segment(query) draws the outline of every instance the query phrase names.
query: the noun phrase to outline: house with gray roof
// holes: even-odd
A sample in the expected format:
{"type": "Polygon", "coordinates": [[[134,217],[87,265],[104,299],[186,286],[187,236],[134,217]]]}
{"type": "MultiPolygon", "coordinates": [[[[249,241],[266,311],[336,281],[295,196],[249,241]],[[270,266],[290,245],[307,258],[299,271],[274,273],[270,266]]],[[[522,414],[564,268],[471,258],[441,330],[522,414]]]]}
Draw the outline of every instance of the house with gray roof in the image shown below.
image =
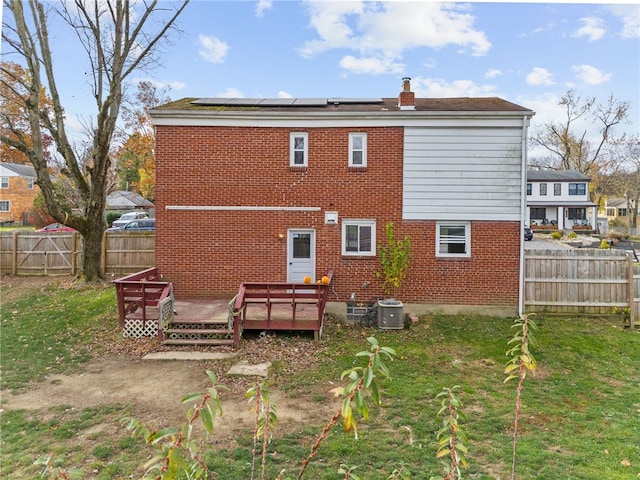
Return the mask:
{"type": "Polygon", "coordinates": [[[593,231],[597,229],[597,205],[590,200],[590,177],[574,170],[528,170],[527,174],[526,197],[526,222],[535,229],[538,227],[546,229],[593,231]]]}
{"type": "Polygon", "coordinates": [[[27,223],[28,216],[33,207],[33,203],[39,192],[39,188],[35,183],[37,176],[34,167],[31,165],[0,162],[0,223],[5,224],[18,224],[27,223]]]}

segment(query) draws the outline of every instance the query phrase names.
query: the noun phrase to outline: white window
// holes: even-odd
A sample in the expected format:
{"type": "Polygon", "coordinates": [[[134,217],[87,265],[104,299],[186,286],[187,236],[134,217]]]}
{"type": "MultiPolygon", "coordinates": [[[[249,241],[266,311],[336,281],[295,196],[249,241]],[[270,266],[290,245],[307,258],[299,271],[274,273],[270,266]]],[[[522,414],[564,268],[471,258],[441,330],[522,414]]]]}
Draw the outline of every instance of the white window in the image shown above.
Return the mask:
{"type": "Polygon", "coordinates": [[[436,257],[470,257],[470,222],[438,222],[436,226],[436,257]]]}
{"type": "Polygon", "coordinates": [[[0,177],[0,188],[5,189],[9,188],[9,178],[7,177],[0,177]]]}
{"type": "Polygon", "coordinates": [[[349,133],[349,167],[367,167],[367,133],[349,133]]]}
{"type": "Polygon", "coordinates": [[[0,203],[0,212],[9,212],[10,210],[10,203],[9,201],[1,200],[0,203]]]}
{"type": "Polygon", "coordinates": [[[292,132],[290,135],[290,166],[295,167],[306,167],[308,164],[308,134],[303,132],[292,132]]]}
{"type": "Polygon", "coordinates": [[[375,220],[348,220],[344,219],[342,223],[342,254],[354,256],[375,256],[376,247],[376,240],[375,236],[376,224],[375,220]]]}

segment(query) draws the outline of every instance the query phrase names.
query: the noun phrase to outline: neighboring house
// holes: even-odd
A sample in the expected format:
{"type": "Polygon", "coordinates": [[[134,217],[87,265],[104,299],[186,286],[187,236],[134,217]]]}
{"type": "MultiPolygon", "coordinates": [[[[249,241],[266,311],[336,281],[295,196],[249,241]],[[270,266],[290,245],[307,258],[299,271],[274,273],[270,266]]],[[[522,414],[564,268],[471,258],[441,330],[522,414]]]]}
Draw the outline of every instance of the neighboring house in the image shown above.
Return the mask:
{"type": "Polygon", "coordinates": [[[30,165],[8,163],[2,162],[0,165],[0,222],[4,223],[13,222],[22,224],[33,207],[33,203],[40,189],[35,185],[36,175],[35,169],[30,165]]]}
{"type": "Polygon", "coordinates": [[[145,199],[138,193],[127,191],[113,191],[106,197],[106,204],[107,210],[116,210],[114,211],[124,212],[136,210],[140,210],[151,211],[155,206],[153,203],[145,199]]]}
{"type": "Polygon", "coordinates": [[[586,175],[573,170],[528,170],[527,175],[527,194],[526,198],[527,210],[526,222],[533,227],[552,227],[560,230],[571,229],[580,229],[595,230],[597,226],[597,205],[590,201],[590,178],[586,175]]]}
{"type": "Polygon", "coordinates": [[[318,280],[329,268],[334,270],[331,299],[343,303],[352,296],[363,302],[384,294],[375,272],[381,270],[376,245],[386,244],[385,225],[393,221],[396,237],[410,236],[413,253],[406,279],[397,293],[398,300],[416,304],[496,307],[509,313],[518,309],[521,297],[526,141],[529,122],[533,111],[498,98],[415,98],[407,77],[397,98],[233,99],[214,98],[182,99],[150,111],[156,130],[156,266],[174,283],[176,294],[185,297],[233,297],[242,281],[301,281],[307,275],[318,280]]]}
{"type": "MultiPolygon", "coordinates": [[[[607,197],[605,200],[604,206],[601,212],[606,218],[607,222],[616,221],[620,224],[629,227],[631,227],[633,210],[629,208],[628,203],[626,198],[614,197],[607,197]]],[[[640,225],[640,218],[636,218],[636,225],[640,225]]]]}

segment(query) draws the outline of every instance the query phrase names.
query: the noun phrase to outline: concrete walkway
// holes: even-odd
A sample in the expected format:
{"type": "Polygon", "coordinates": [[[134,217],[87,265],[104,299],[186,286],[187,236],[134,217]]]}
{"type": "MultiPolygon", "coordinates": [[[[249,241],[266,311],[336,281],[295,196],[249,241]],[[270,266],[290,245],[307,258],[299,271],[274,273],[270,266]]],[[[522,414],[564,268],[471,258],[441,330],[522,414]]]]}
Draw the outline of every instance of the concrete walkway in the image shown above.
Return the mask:
{"type": "MultiPolygon", "coordinates": [[[[224,360],[234,358],[238,355],[233,353],[200,352],[196,351],[192,352],[188,351],[170,351],[168,352],[156,352],[145,355],[142,360],[169,360],[173,361],[177,360],[188,361],[215,360],[224,360]]],[[[229,375],[250,376],[255,376],[268,377],[268,371],[271,366],[271,362],[254,365],[250,364],[246,361],[241,361],[231,367],[228,373],[229,375]]]]}

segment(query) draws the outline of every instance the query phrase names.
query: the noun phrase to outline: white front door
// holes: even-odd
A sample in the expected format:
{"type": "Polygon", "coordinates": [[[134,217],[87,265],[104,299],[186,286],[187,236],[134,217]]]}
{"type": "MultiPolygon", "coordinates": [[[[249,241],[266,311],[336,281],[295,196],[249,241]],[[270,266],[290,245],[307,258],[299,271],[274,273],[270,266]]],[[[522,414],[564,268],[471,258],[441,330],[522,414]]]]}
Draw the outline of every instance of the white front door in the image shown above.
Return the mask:
{"type": "Polygon", "coordinates": [[[302,283],[305,276],[311,277],[312,281],[315,281],[315,230],[311,229],[290,229],[288,232],[287,257],[287,282],[292,283],[302,283]]]}

